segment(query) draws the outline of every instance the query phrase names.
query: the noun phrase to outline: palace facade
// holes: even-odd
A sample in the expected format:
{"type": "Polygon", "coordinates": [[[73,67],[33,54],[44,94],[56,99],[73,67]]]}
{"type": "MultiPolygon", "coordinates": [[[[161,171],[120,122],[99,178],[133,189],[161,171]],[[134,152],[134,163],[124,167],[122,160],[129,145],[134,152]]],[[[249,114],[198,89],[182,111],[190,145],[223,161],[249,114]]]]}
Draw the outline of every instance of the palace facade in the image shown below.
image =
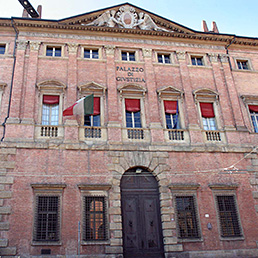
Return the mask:
{"type": "Polygon", "coordinates": [[[0,19],[0,200],[0,256],[5,257],[107,257],[111,258],[126,257],[258,257],[258,159],[257,154],[258,134],[258,39],[220,33],[214,22],[211,32],[204,21],[204,32],[196,31],[125,2],[120,5],[60,20],[33,19],[28,17],[0,19]],[[87,115],[63,116],[63,110],[72,106],[78,99],[94,94],[94,113],[87,115]]]}

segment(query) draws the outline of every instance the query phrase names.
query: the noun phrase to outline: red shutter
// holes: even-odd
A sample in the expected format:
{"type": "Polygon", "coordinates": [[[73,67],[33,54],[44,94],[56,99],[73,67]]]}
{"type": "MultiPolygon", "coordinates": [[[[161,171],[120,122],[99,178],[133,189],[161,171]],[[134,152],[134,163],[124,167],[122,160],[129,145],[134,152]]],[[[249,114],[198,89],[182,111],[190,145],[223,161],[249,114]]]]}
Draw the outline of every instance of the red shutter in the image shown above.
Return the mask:
{"type": "Polygon", "coordinates": [[[213,103],[200,103],[200,105],[202,117],[206,118],[210,118],[215,117],[213,106],[213,103]]]}
{"type": "Polygon", "coordinates": [[[133,112],[137,112],[141,110],[140,107],[140,99],[125,99],[125,103],[126,111],[133,112]]]}
{"type": "Polygon", "coordinates": [[[249,105],[249,110],[252,112],[258,112],[258,105],[249,105]]]}
{"type": "Polygon", "coordinates": [[[43,95],[43,104],[49,104],[53,105],[55,104],[59,104],[59,96],[55,95],[43,95]]]}
{"type": "Polygon", "coordinates": [[[94,108],[93,106],[94,110],[93,115],[99,115],[100,113],[100,97],[94,97],[94,108]]]}
{"type": "Polygon", "coordinates": [[[177,101],[170,101],[164,100],[164,104],[165,112],[169,114],[176,114],[177,110],[177,101]]]}

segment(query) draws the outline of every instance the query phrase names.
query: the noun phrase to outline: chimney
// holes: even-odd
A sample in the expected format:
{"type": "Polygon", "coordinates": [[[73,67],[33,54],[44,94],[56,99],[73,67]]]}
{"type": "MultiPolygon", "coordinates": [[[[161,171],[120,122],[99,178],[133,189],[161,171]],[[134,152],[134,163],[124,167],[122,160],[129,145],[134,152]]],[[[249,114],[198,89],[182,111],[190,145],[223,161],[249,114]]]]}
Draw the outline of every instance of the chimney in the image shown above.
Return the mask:
{"type": "Polygon", "coordinates": [[[202,22],[203,28],[204,33],[205,32],[209,32],[206,21],[204,19],[202,22]]]}
{"type": "Polygon", "coordinates": [[[216,22],[213,21],[212,24],[212,31],[215,33],[219,33],[218,26],[217,28],[216,22]]]}
{"type": "Polygon", "coordinates": [[[28,18],[29,16],[28,11],[27,13],[26,9],[23,9],[22,18],[28,18]]]}
{"type": "Polygon", "coordinates": [[[41,19],[42,15],[42,5],[38,5],[37,10],[37,11],[39,15],[38,19],[41,19]]]}

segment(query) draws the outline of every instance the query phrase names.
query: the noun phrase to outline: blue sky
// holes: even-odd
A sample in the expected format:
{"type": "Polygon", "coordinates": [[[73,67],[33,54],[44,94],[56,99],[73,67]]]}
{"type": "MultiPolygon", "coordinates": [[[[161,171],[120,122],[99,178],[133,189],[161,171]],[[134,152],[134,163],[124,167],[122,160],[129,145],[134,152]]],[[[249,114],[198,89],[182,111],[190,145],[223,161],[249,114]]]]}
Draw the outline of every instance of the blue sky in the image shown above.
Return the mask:
{"type": "MultiPolygon", "coordinates": [[[[146,0],[133,0],[129,2],[144,9],[195,30],[202,31],[202,20],[206,20],[208,26],[210,30],[212,21],[216,22],[220,32],[221,33],[235,34],[241,36],[258,37],[258,0],[174,0],[158,0],[154,1],[146,0]]],[[[87,0],[29,0],[36,10],[37,5],[43,5],[43,14],[42,18],[47,19],[60,19],[108,7],[126,2],[127,1],[107,0],[97,0],[93,1],[87,0]]],[[[20,17],[23,9],[18,0],[0,0],[1,7],[0,12],[0,17],[20,17]]]]}

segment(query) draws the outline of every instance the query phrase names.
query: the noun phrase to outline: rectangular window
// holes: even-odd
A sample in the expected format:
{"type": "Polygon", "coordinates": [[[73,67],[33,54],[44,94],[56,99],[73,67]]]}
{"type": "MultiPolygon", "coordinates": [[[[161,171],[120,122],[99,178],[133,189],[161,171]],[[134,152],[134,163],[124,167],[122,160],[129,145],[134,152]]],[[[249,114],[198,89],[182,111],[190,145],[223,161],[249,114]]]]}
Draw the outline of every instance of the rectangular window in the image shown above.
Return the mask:
{"type": "Polygon", "coordinates": [[[249,110],[252,122],[254,128],[254,132],[258,133],[258,105],[249,105],[249,110]]]}
{"type": "Polygon", "coordinates": [[[59,241],[59,207],[60,199],[59,201],[59,196],[37,196],[36,199],[36,206],[35,227],[35,231],[34,240],[37,241],[59,241]]]}
{"type": "Polygon", "coordinates": [[[59,47],[55,47],[47,46],[46,51],[46,56],[59,57],[61,57],[61,49],[63,48],[59,47]]]}
{"type": "Polygon", "coordinates": [[[166,121],[166,128],[169,129],[180,129],[179,117],[178,102],[176,101],[172,101],[164,100],[164,105],[166,121]]]}
{"type": "Polygon", "coordinates": [[[121,54],[122,61],[136,61],[135,54],[135,52],[132,52],[122,51],[121,54]]]}
{"type": "Polygon", "coordinates": [[[203,58],[204,57],[193,57],[192,55],[191,60],[192,65],[199,66],[203,66],[204,65],[203,58]]]}
{"type": "Polygon", "coordinates": [[[98,50],[90,49],[84,49],[84,58],[93,59],[97,59],[99,58],[99,54],[98,50]]]}
{"type": "Polygon", "coordinates": [[[4,55],[5,53],[6,46],[4,45],[0,45],[0,54],[4,55]]]}
{"type": "Polygon", "coordinates": [[[200,233],[197,216],[196,205],[195,201],[194,196],[177,196],[175,197],[176,209],[176,213],[179,238],[184,239],[193,239],[200,238],[200,233]]]}
{"type": "Polygon", "coordinates": [[[85,196],[84,199],[84,215],[85,213],[84,222],[84,229],[83,240],[86,241],[96,241],[105,240],[107,239],[106,220],[106,212],[105,197],[99,197],[85,196]]]}
{"type": "Polygon", "coordinates": [[[142,128],[141,117],[140,100],[141,99],[125,99],[126,117],[126,127],[131,128],[142,128]]]}
{"type": "Polygon", "coordinates": [[[243,70],[250,70],[250,68],[247,60],[237,60],[237,65],[238,69],[243,70]]]}
{"type": "Polygon", "coordinates": [[[158,62],[161,63],[165,64],[166,63],[171,63],[170,56],[169,54],[159,54],[157,55],[158,57],[158,62]]]}
{"type": "Polygon", "coordinates": [[[59,123],[59,96],[55,95],[43,95],[42,117],[42,125],[58,125],[59,123]]]}
{"type": "Polygon", "coordinates": [[[216,195],[216,199],[218,210],[219,219],[220,223],[220,227],[221,237],[241,237],[242,235],[241,229],[239,221],[237,209],[235,199],[235,195],[224,195],[226,196],[220,195],[216,195]]]}
{"type": "Polygon", "coordinates": [[[217,130],[215,115],[213,105],[213,103],[207,103],[201,102],[200,105],[201,113],[202,117],[203,125],[204,130],[217,130]]]}

